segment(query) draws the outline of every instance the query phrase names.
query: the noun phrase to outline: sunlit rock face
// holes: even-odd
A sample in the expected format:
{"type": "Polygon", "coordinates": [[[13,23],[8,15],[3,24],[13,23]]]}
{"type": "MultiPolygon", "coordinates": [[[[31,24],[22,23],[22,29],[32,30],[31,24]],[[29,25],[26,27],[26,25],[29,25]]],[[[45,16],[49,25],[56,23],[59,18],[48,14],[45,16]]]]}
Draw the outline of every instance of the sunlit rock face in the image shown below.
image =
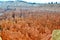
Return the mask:
{"type": "Polygon", "coordinates": [[[52,40],[60,40],[60,30],[53,30],[52,35],[52,40]]]}

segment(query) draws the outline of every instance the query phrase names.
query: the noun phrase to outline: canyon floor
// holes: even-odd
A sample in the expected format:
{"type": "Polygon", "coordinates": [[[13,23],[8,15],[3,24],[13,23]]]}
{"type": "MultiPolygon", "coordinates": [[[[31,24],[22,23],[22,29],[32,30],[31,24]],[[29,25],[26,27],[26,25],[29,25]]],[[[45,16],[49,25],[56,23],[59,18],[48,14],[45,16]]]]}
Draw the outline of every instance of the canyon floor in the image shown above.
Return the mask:
{"type": "MultiPolygon", "coordinates": [[[[0,35],[2,39],[3,40],[52,40],[52,32],[55,30],[59,30],[60,28],[60,8],[59,10],[60,6],[58,5],[59,6],[55,6],[58,4],[48,4],[50,5],[46,4],[45,6],[40,6],[26,7],[21,7],[23,8],[19,7],[14,10],[9,10],[5,11],[3,10],[0,14],[0,35]],[[47,6],[46,7],[46,5],[47,5],[47,6]]],[[[13,6],[13,8],[14,8],[14,7],[13,6]]]]}

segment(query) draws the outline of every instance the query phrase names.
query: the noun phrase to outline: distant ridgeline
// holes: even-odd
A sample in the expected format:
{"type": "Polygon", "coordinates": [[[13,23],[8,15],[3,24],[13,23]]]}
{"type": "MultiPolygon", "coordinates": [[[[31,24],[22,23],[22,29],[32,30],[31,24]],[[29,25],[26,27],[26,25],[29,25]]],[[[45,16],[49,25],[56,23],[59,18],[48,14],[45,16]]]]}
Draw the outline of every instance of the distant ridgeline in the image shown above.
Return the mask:
{"type": "Polygon", "coordinates": [[[9,10],[13,10],[20,9],[18,10],[23,9],[25,10],[30,9],[36,7],[42,8],[40,7],[45,8],[43,7],[47,8],[52,7],[56,7],[54,6],[60,7],[59,5],[60,5],[59,3],[58,5],[54,5],[58,3],[56,2],[57,3],[50,2],[52,3],[48,2],[47,4],[45,3],[46,4],[42,3],[34,3],[23,1],[0,1],[0,12],[6,11],[9,10]],[[51,6],[51,4],[52,4],[52,5],[51,6]]]}
{"type": "Polygon", "coordinates": [[[20,8],[21,7],[23,8],[26,7],[24,8],[28,7],[39,6],[41,4],[37,3],[31,3],[23,1],[0,1],[0,9],[4,9],[5,11],[10,10],[16,10],[16,8],[20,8]]]}

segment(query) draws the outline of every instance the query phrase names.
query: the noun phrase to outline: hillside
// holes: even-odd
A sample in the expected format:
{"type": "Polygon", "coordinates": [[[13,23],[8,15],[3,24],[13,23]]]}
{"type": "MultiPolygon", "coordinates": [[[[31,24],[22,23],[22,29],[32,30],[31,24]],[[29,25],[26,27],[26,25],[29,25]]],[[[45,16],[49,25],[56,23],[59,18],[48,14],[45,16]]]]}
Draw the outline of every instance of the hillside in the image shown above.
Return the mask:
{"type": "Polygon", "coordinates": [[[16,10],[17,9],[22,10],[20,9],[27,10],[35,10],[36,8],[36,10],[49,11],[60,11],[59,8],[60,10],[60,4],[48,4],[36,3],[30,3],[23,1],[0,1],[0,12],[2,12],[10,10],[16,10]]]}

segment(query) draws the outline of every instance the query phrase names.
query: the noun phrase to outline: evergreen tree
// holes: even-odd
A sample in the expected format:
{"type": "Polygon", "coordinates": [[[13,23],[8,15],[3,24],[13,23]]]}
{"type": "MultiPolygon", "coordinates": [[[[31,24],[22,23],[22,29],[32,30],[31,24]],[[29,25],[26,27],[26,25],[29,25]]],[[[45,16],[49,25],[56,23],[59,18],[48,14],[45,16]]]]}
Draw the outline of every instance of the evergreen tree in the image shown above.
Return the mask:
{"type": "Polygon", "coordinates": [[[50,3],[53,4],[53,2],[50,3]]]}

